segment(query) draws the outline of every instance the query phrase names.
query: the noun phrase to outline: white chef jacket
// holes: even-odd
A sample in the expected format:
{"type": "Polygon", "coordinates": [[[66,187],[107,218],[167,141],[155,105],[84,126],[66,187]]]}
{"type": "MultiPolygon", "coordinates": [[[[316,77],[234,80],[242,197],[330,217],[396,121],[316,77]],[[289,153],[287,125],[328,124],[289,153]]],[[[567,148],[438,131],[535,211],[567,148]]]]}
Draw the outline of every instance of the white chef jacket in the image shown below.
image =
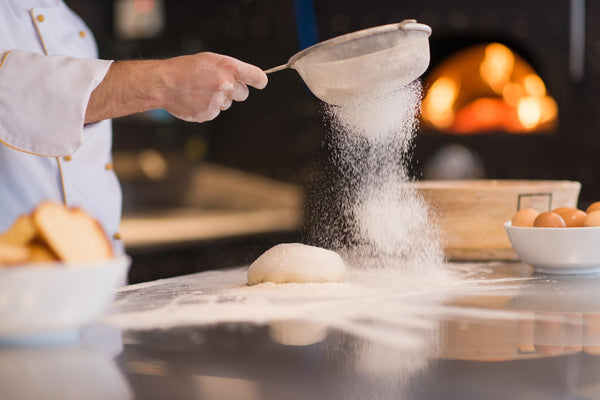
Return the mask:
{"type": "MultiPolygon", "coordinates": [[[[121,213],[121,190],[112,166],[111,154],[112,130],[110,120],[84,126],[84,117],[90,94],[102,80],[110,67],[111,61],[97,60],[97,48],[92,34],[82,20],[60,0],[0,0],[0,143],[0,231],[6,230],[18,215],[29,212],[43,200],[51,199],[84,209],[99,220],[109,237],[117,237],[121,213]]],[[[115,251],[122,252],[120,240],[114,239],[115,251]]]]}

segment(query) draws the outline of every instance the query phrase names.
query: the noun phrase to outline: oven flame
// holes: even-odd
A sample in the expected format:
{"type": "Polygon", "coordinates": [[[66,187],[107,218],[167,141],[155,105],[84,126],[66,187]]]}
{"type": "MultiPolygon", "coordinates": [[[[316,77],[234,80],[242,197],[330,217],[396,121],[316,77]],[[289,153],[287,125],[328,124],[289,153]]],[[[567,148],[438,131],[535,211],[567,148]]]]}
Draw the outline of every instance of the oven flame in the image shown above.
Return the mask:
{"type": "Polygon", "coordinates": [[[557,102],[547,94],[545,83],[529,64],[505,45],[498,43],[470,47],[457,53],[438,66],[430,75],[428,82],[429,90],[423,101],[422,108],[422,116],[425,123],[439,130],[451,133],[466,134],[501,130],[512,133],[525,133],[551,131],[555,127],[558,115],[557,102]]]}
{"type": "Polygon", "coordinates": [[[493,43],[486,46],[484,58],[479,67],[479,74],[482,80],[488,84],[497,94],[501,94],[505,85],[510,82],[510,76],[513,71],[515,60],[514,54],[504,45],[497,43],[493,43]]]}
{"type": "Polygon", "coordinates": [[[458,83],[450,78],[446,77],[442,77],[434,82],[429,91],[430,95],[426,97],[423,103],[423,113],[424,117],[429,119],[438,129],[447,129],[452,125],[454,118],[454,114],[453,107],[457,97],[459,89],[458,83]]]}

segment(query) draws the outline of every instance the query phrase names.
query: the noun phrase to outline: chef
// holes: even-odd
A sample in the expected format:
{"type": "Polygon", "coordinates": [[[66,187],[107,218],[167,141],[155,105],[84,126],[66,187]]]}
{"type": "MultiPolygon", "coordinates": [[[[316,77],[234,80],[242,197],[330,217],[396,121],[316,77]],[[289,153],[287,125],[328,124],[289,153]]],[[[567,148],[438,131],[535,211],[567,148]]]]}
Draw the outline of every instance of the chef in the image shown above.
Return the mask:
{"type": "Polygon", "coordinates": [[[247,98],[250,86],[261,89],[267,85],[267,77],[259,68],[229,57],[211,53],[203,53],[164,60],[152,60],[115,62],[97,59],[97,49],[91,32],[81,19],[60,0],[0,0],[0,143],[0,231],[6,230],[18,215],[30,212],[41,200],[52,199],[82,208],[97,218],[113,241],[116,252],[122,251],[118,230],[121,214],[121,190],[112,166],[111,153],[111,118],[157,108],[164,108],[176,117],[193,122],[209,121],[231,106],[232,101],[242,101],[247,98]]]}

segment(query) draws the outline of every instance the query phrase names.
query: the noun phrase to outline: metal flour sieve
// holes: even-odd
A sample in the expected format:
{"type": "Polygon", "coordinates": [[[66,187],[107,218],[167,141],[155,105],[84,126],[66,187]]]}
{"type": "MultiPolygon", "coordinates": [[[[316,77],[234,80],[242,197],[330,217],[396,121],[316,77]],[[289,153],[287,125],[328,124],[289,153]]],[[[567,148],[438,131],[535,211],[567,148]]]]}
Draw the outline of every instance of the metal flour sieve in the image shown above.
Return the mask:
{"type": "Polygon", "coordinates": [[[315,96],[327,103],[338,105],[342,104],[350,98],[367,94],[385,94],[390,93],[408,84],[423,74],[429,65],[430,56],[428,39],[431,33],[431,28],[414,20],[403,20],[402,22],[370,28],[336,37],[316,44],[293,55],[286,64],[266,70],[267,74],[289,68],[295,69],[315,96]]]}

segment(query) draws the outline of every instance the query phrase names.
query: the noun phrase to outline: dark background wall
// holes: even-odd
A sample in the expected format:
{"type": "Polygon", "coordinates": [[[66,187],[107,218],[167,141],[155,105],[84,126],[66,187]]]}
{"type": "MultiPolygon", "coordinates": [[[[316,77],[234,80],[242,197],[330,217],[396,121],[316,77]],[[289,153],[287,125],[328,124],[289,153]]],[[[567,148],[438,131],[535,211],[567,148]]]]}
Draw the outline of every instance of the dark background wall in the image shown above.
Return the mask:
{"type": "MultiPolygon", "coordinates": [[[[431,49],[431,68],[452,53],[471,44],[489,41],[499,41],[509,46],[534,66],[559,106],[559,127],[551,134],[531,136],[494,132],[468,137],[458,137],[425,130],[418,135],[412,164],[414,175],[420,176],[423,166],[436,150],[447,143],[460,143],[482,156],[488,178],[573,179],[583,182],[582,204],[600,198],[600,169],[597,156],[600,151],[599,97],[600,77],[600,2],[586,1],[586,18],[585,73],[581,81],[574,81],[568,71],[569,47],[569,1],[553,0],[544,2],[511,0],[500,2],[422,0],[418,2],[372,1],[314,1],[319,40],[367,27],[412,18],[432,26],[431,49]]],[[[181,151],[193,162],[203,159],[302,184],[309,182],[325,134],[318,100],[307,91],[298,75],[292,71],[284,71],[270,76],[270,85],[263,92],[253,91],[247,103],[237,104],[214,121],[203,124],[191,124],[171,119],[159,121],[140,118],[115,119],[115,151],[134,150],[144,147],[181,151]],[[199,144],[202,152],[185,151],[199,144]]],[[[275,0],[165,1],[166,29],[158,38],[144,40],[119,40],[113,32],[112,1],[69,0],[68,4],[86,20],[98,39],[101,57],[118,59],[141,58],[160,58],[201,51],[212,51],[230,55],[265,68],[283,63],[299,49],[294,1],[275,0]]]]}

